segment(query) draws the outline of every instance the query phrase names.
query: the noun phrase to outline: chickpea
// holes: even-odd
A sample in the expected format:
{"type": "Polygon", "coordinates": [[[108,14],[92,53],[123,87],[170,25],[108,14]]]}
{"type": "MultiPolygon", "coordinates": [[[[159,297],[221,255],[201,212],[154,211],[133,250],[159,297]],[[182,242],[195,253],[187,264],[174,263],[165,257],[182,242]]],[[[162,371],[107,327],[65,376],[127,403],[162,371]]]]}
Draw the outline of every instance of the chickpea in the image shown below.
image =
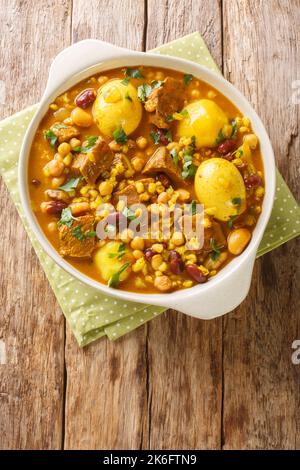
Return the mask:
{"type": "Polygon", "coordinates": [[[136,139],[137,146],[141,149],[145,149],[147,147],[148,143],[147,139],[145,137],[141,136],[136,139]]]}
{"type": "Polygon", "coordinates": [[[108,81],[108,77],[106,76],[99,76],[98,78],[98,82],[101,86],[102,85],[108,81]]]}
{"type": "Polygon", "coordinates": [[[216,97],[217,95],[217,93],[215,91],[211,90],[209,92],[208,90],[207,97],[210,99],[212,99],[216,97]]]}
{"type": "Polygon", "coordinates": [[[164,204],[168,203],[168,202],[170,199],[170,197],[168,193],[164,191],[165,192],[160,193],[157,199],[157,202],[160,203],[164,204]]]}
{"type": "Polygon", "coordinates": [[[144,240],[140,237],[136,237],[131,241],[131,245],[130,245],[133,250],[143,250],[145,245],[144,240]]]}
{"type": "Polygon", "coordinates": [[[190,94],[191,96],[191,98],[196,99],[200,97],[200,91],[196,89],[193,89],[190,94]]]}
{"type": "Polygon", "coordinates": [[[100,183],[99,187],[99,191],[101,196],[106,196],[111,194],[113,190],[113,184],[111,182],[107,181],[104,181],[100,183]]]}
{"type": "Polygon", "coordinates": [[[248,134],[244,137],[243,141],[247,143],[252,150],[253,150],[257,147],[258,143],[258,140],[256,135],[254,134],[248,134]]]}
{"type": "Polygon", "coordinates": [[[71,151],[71,147],[69,143],[65,142],[62,142],[58,147],[58,153],[63,157],[67,156],[70,152],[71,151]]]}
{"type": "Polygon", "coordinates": [[[131,229],[125,228],[120,234],[120,238],[122,242],[127,243],[128,243],[133,239],[134,235],[133,231],[131,229]]]}
{"type": "Polygon", "coordinates": [[[120,152],[122,148],[122,145],[118,143],[114,140],[109,143],[109,145],[110,149],[115,152],[120,152]]]}
{"type": "Polygon", "coordinates": [[[56,189],[63,185],[65,181],[65,176],[60,176],[62,177],[56,177],[52,178],[51,183],[51,187],[54,189],[56,189]]]}
{"type": "Polygon", "coordinates": [[[87,202],[75,202],[70,205],[70,210],[71,208],[72,215],[76,216],[82,213],[90,211],[90,204],[87,202]]]}
{"type": "Polygon", "coordinates": [[[141,194],[140,193],[139,198],[140,202],[145,202],[149,201],[150,197],[151,196],[147,193],[145,192],[141,194]]]}
{"type": "Polygon", "coordinates": [[[69,153],[64,157],[63,162],[67,167],[71,165],[73,159],[73,155],[70,153],[69,153]]]}
{"type": "Polygon", "coordinates": [[[137,182],[136,183],[136,189],[139,194],[143,193],[145,189],[144,186],[143,182],[139,181],[137,182]]]}
{"type": "Polygon", "coordinates": [[[81,141],[80,140],[76,138],[72,138],[69,142],[70,145],[72,149],[73,149],[80,146],[81,145],[81,141]]]}
{"type": "Polygon", "coordinates": [[[239,255],[245,248],[248,244],[250,240],[251,236],[251,232],[247,229],[246,228],[242,228],[231,231],[229,234],[227,240],[228,244],[228,251],[234,255],[239,255]]]}
{"type": "Polygon", "coordinates": [[[138,157],[134,157],[131,161],[131,163],[135,171],[140,172],[143,168],[145,164],[144,160],[142,158],[138,157]]]}
{"type": "Polygon", "coordinates": [[[75,108],[74,108],[71,114],[72,119],[75,125],[79,126],[80,127],[90,127],[93,121],[92,117],[88,112],[83,110],[82,108],[77,107],[75,108]]]}
{"type": "Polygon", "coordinates": [[[154,282],[154,286],[158,289],[163,292],[169,291],[170,290],[172,286],[172,282],[167,275],[163,275],[155,278],[154,282]]]}
{"type": "Polygon", "coordinates": [[[184,244],[185,243],[185,239],[183,234],[180,232],[174,232],[171,238],[171,243],[172,243],[176,246],[180,246],[184,244]]]}
{"type": "Polygon", "coordinates": [[[54,222],[50,222],[47,226],[48,231],[51,233],[53,233],[57,231],[57,223],[53,221],[54,222]]]}
{"type": "Polygon", "coordinates": [[[190,198],[191,197],[190,192],[182,188],[179,188],[177,191],[178,197],[178,201],[181,202],[187,202],[190,198]]]}
{"type": "Polygon", "coordinates": [[[47,163],[43,169],[45,176],[50,176],[57,177],[61,176],[64,170],[65,166],[63,163],[55,159],[54,159],[47,163]]]}
{"type": "Polygon", "coordinates": [[[159,243],[154,243],[156,244],[153,244],[151,248],[154,252],[158,253],[162,253],[164,248],[164,246],[163,245],[159,243]]]}
{"type": "Polygon", "coordinates": [[[152,268],[156,271],[159,270],[159,266],[163,263],[163,259],[161,255],[162,254],[157,254],[153,256],[151,260],[151,264],[152,268]]]}
{"type": "Polygon", "coordinates": [[[137,259],[143,258],[144,255],[142,251],[140,250],[134,250],[133,252],[133,256],[137,259]]]}
{"type": "Polygon", "coordinates": [[[209,271],[216,270],[225,262],[228,256],[227,252],[222,252],[219,257],[215,260],[214,260],[209,256],[205,262],[204,265],[209,271]]]}

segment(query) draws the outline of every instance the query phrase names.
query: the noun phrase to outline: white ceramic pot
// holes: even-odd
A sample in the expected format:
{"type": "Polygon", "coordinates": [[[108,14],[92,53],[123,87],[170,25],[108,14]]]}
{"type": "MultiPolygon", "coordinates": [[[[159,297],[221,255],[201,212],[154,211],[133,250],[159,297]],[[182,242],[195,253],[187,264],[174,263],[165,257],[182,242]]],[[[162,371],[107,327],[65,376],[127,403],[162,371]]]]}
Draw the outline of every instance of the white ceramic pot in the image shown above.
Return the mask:
{"type": "Polygon", "coordinates": [[[87,285],[107,294],[121,299],[166,307],[176,309],[189,315],[203,319],[210,319],[224,314],[234,309],[243,301],[249,290],[256,253],[271,213],[275,189],[275,167],[273,151],[266,131],[260,119],[251,106],[239,91],[221,76],[197,64],[184,60],[167,56],[137,52],[117,47],[99,40],[86,40],[75,44],[60,52],[53,62],[50,68],[48,83],[38,108],[26,133],[21,150],[19,168],[19,186],[22,205],[31,228],[45,251],[60,267],[87,285]],[[138,65],[163,67],[191,74],[216,88],[238,107],[240,111],[251,119],[253,130],[259,138],[264,165],[266,189],[261,215],[256,226],[250,243],[244,252],[232,261],[208,282],[191,288],[167,294],[142,294],[113,289],[101,284],[78,271],[56,252],[43,233],[31,208],[27,183],[27,171],[28,159],[32,142],[36,131],[51,102],[59,95],[80,81],[94,74],[117,67],[138,65]]]}

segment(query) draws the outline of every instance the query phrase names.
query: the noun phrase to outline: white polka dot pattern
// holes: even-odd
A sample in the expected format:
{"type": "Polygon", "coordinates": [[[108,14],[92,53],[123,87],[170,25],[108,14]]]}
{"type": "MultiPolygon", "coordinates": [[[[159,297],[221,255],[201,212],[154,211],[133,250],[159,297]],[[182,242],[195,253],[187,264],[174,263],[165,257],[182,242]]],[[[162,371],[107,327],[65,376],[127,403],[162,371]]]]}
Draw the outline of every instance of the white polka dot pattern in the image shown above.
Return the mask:
{"type": "MultiPolygon", "coordinates": [[[[165,308],[120,301],[102,294],[94,289],[88,287],[75,279],[60,268],[45,254],[29,228],[24,216],[20,203],[17,182],[17,167],[20,147],[26,128],[36,109],[36,104],[6,119],[0,123],[0,171],[9,190],[35,250],[66,318],[80,346],[83,346],[105,335],[110,339],[114,340],[131,331],[162,313],[165,308]]],[[[300,234],[300,209],[278,171],[277,173],[277,194],[272,215],[261,244],[258,251],[259,256],[277,247],[300,234]]],[[[188,58],[218,72],[219,71],[199,33],[194,33],[186,37],[165,45],[153,52],[188,58]]]]}

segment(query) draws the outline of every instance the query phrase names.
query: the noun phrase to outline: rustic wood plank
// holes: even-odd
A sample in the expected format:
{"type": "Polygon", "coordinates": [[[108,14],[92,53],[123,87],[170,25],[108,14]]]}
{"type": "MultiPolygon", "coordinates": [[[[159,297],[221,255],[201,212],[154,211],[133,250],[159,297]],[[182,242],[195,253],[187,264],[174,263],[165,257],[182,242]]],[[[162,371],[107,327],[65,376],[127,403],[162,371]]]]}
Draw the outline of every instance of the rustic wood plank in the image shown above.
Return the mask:
{"type": "MultiPolygon", "coordinates": [[[[169,312],[149,324],[148,329],[148,389],[148,418],[145,422],[144,447],[155,449],[172,449],[219,448],[221,444],[222,362],[222,319],[206,322],[191,318],[177,312],[169,312]]],[[[182,2],[149,0],[148,8],[147,50],[154,47],[197,30],[204,36],[217,62],[221,67],[222,59],[221,36],[221,14],[219,1],[188,1],[182,2]]]]}
{"type": "MultiPolygon", "coordinates": [[[[83,350],[79,349],[71,333],[68,330],[66,353],[67,375],[65,449],[94,449],[99,448],[118,449],[122,448],[135,449],[140,447],[143,439],[143,420],[147,410],[145,326],[125,337],[115,343],[103,339],[83,350]]],[[[76,0],[73,4],[73,36],[75,40],[93,37],[138,50],[143,50],[144,30],[144,3],[128,0],[122,2],[116,1],[94,1],[87,2],[76,0]]]]}
{"type": "MultiPolygon", "coordinates": [[[[299,260],[295,255],[298,243],[294,241],[265,256],[257,263],[250,293],[246,301],[233,313],[225,317],[224,352],[224,411],[223,444],[225,449],[246,448],[288,449],[299,448],[300,401],[299,367],[291,363],[292,341],[300,337],[299,324],[299,260]]],[[[278,165],[291,188],[299,197],[299,164],[300,142],[298,137],[299,127],[299,107],[292,103],[292,82],[299,78],[299,53],[297,49],[300,39],[300,3],[295,0],[271,0],[267,2],[250,0],[235,1],[225,0],[223,4],[224,12],[224,53],[225,75],[242,90],[260,114],[270,134],[278,165]]]]}
{"type": "MultiPolygon", "coordinates": [[[[0,196],[1,200],[0,224],[2,229],[0,253],[1,264],[0,279],[1,292],[0,337],[2,348],[6,348],[6,360],[0,361],[0,449],[60,449],[62,438],[63,378],[64,362],[64,321],[54,296],[36,257],[4,184],[1,182],[0,196]]],[[[6,96],[0,105],[0,117],[2,118],[38,100],[45,85],[51,59],[57,52],[68,44],[70,27],[70,5],[68,1],[56,1],[50,2],[39,0],[32,9],[32,1],[13,1],[9,2],[1,0],[0,4],[1,18],[1,39],[0,77],[4,81],[6,96]]]]}

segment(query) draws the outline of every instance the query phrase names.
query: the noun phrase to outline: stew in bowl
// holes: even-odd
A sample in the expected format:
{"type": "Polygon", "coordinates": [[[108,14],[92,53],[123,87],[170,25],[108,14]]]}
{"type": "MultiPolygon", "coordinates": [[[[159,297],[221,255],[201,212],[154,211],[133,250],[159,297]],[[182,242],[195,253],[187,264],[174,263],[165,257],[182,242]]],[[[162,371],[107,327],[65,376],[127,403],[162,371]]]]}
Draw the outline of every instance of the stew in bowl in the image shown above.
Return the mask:
{"type": "Polygon", "coordinates": [[[40,124],[33,140],[28,165],[28,185],[32,209],[45,235],[57,252],[75,268],[96,281],[121,290],[144,293],[166,293],[208,282],[228,263],[246,249],[261,212],[264,193],[264,171],[258,138],[252,130],[250,119],[242,114],[226,97],[207,83],[191,75],[158,67],[141,66],[115,69],[94,75],[77,84],[54,100],[40,124]]]}

